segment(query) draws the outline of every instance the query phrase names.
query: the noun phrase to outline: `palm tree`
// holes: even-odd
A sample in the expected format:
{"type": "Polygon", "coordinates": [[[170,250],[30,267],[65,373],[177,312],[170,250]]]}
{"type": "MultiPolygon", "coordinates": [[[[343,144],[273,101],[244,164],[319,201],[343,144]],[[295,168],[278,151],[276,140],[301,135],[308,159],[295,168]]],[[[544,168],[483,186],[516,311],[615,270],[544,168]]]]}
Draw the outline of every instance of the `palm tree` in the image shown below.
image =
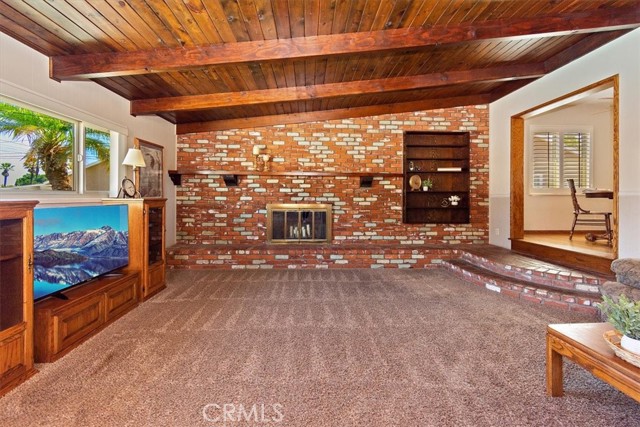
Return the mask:
{"type": "Polygon", "coordinates": [[[7,182],[9,175],[9,171],[13,170],[14,166],[10,163],[1,163],[0,165],[0,169],[3,169],[2,173],[1,173],[4,178],[3,187],[7,187],[7,182]]]}
{"type": "MultiPolygon", "coordinates": [[[[6,133],[13,139],[20,137],[26,137],[30,147],[25,157],[25,167],[36,170],[42,168],[53,190],[72,190],[69,177],[73,155],[74,127],[73,123],[59,119],[27,109],[4,103],[0,103],[0,133],[6,133]]],[[[87,149],[93,151],[102,162],[109,159],[109,147],[101,136],[104,132],[88,131],[85,140],[87,149]]]]}

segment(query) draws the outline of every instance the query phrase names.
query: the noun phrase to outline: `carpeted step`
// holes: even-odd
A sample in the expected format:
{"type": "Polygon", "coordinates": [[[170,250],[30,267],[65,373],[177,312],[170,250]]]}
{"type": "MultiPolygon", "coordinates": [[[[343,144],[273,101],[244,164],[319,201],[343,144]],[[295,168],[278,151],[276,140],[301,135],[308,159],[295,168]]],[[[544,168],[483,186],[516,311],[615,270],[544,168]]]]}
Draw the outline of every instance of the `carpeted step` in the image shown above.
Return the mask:
{"type": "Polygon", "coordinates": [[[601,302],[601,295],[599,291],[600,286],[566,281],[551,281],[547,283],[539,283],[506,275],[487,269],[464,258],[445,260],[441,264],[449,270],[464,280],[501,294],[535,303],[550,305],[560,308],[597,314],[598,310],[594,303],[601,302]]]}

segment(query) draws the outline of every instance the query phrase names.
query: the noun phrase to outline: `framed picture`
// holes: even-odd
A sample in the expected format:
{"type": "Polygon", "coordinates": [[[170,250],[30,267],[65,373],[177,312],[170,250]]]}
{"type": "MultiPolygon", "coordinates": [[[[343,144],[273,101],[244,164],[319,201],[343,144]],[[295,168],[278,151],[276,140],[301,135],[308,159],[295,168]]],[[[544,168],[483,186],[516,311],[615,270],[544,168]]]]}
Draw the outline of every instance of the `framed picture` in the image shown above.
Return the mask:
{"type": "Polygon", "coordinates": [[[163,147],[160,145],[136,138],[135,137],[134,146],[140,149],[143,155],[146,166],[138,169],[139,179],[137,179],[139,191],[142,197],[149,198],[159,198],[163,197],[163,147]]]}

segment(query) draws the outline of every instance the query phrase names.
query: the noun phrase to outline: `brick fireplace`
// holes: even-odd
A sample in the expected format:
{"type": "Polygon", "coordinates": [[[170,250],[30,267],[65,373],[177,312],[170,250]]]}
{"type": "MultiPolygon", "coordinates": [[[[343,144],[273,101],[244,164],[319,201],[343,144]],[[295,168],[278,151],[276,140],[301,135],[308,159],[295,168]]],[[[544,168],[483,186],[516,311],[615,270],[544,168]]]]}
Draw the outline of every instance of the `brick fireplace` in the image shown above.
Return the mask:
{"type": "MultiPolygon", "coordinates": [[[[272,266],[271,262],[255,259],[255,251],[251,255],[236,253],[249,246],[266,245],[269,240],[267,213],[267,204],[332,204],[331,245],[361,247],[366,245],[417,247],[428,245],[451,245],[469,243],[486,243],[488,239],[488,107],[482,105],[370,117],[178,135],[177,168],[217,171],[245,171],[238,177],[237,186],[226,186],[222,174],[184,175],[176,193],[177,250],[171,251],[169,263],[175,266],[210,265],[247,265],[272,266]],[[431,131],[470,131],[470,222],[466,224],[403,224],[402,219],[402,166],[403,135],[405,131],[431,131]],[[271,158],[268,172],[252,172],[254,156],[251,149],[256,145],[271,158]],[[374,176],[370,187],[362,186],[357,172],[374,176]],[[323,172],[318,177],[308,172],[323,172]],[[216,255],[202,256],[203,251],[216,255]]],[[[292,253],[280,254],[281,260],[292,259],[292,253]]],[[[298,251],[320,251],[299,247],[298,251]]],[[[417,255],[407,250],[408,259],[417,255]]]]}

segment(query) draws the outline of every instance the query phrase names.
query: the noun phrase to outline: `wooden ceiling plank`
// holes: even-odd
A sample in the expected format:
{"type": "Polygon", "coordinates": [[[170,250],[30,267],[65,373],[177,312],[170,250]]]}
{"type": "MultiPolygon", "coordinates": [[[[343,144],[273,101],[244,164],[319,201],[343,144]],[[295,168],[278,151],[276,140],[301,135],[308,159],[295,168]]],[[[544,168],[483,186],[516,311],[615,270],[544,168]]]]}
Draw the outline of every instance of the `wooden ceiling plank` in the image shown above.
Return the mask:
{"type": "Polygon", "coordinates": [[[221,6],[220,2],[215,1],[197,0],[188,0],[193,1],[201,2],[214,26],[221,39],[225,43],[231,43],[237,41],[225,16],[224,11],[221,6]]]}
{"type": "Polygon", "coordinates": [[[597,33],[588,36],[559,53],[553,57],[545,61],[545,70],[549,72],[553,71],[613,40],[627,33],[630,30],[619,30],[621,31],[616,31],[597,33]]]}
{"type": "Polygon", "coordinates": [[[305,5],[303,1],[296,1],[292,2],[289,2],[290,31],[292,38],[303,38],[305,35],[305,31],[304,16],[305,18],[304,9],[305,5]]]}
{"type": "Polygon", "coordinates": [[[363,15],[367,0],[355,0],[351,2],[338,2],[338,7],[336,7],[335,18],[338,24],[334,24],[332,32],[333,34],[344,33],[353,33],[357,32],[363,15]]]}
{"type": "Polygon", "coordinates": [[[404,17],[411,7],[413,0],[398,0],[395,5],[389,16],[386,28],[401,28],[404,17]]]}
{"type": "MultiPolygon", "coordinates": [[[[327,35],[331,34],[335,11],[335,2],[332,0],[320,0],[319,7],[318,24],[317,35],[327,35]]],[[[314,84],[324,84],[326,76],[328,64],[328,58],[320,58],[315,60],[316,64],[315,69],[314,84]]]]}
{"type": "MultiPolygon", "coordinates": [[[[136,4],[136,9],[126,2],[118,0],[101,0],[107,4],[119,15],[121,19],[128,23],[130,30],[139,34],[146,42],[150,48],[157,48],[161,46],[175,47],[181,45],[176,42],[174,36],[167,32],[164,37],[155,31],[167,31],[163,24],[162,26],[155,25],[155,14],[149,12],[148,8],[137,5],[134,0],[129,0],[136,4]],[[145,13],[145,20],[136,12],[136,10],[140,10],[140,13],[145,13]]],[[[100,2],[94,0],[94,7],[100,2]]]]}
{"type": "Polygon", "coordinates": [[[280,39],[287,39],[291,38],[291,26],[290,22],[288,0],[271,0],[278,37],[280,39]]]}
{"type": "Polygon", "coordinates": [[[452,85],[471,82],[486,81],[497,81],[537,77],[544,75],[544,68],[540,63],[530,65],[514,65],[496,68],[474,69],[444,73],[436,73],[428,75],[400,77],[387,79],[347,82],[305,87],[285,88],[233,93],[219,93],[203,95],[134,100],[131,104],[131,114],[136,115],[154,114],[160,112],[185,110],[190,111],[245,105],[254,105],[268,103],[311,100],[315,99],[411,90],[452,85]]]}
{"type": "MultiPolygon", "coordinates": [[[[271,88],[275,87],[275,79],[271,65],[267,63],[248,63],[246,64],[238,64],[235,68],[244,82],[244,90],[250,90],[271,88]]],[[[259,11],[254,0],[244,0],[237,3],[240,16],[247,34],[252,41],[265,39],[263,24],[265,17],[263,9],[259,11]]]]}
{"type": "Polygon", "coordinates": [[[137,49],[141,49],[144,50],[153,48],[154,45],[152,44],[141,34],[121,15],[104,0],[86,0],[110,25],[119,29],[137,49]]]}
{"type": "Polygon", "coordinates": [[[117,78],[106,79],[102,79],[96,82],[99,85],[127,99],[133,99],[135,94],[130,90],[130,85],[126,84],[121,84],[122,82],[126,83],[126,79],[122,77],[115,77],[117,78]]]}
{"type": "MultiPolygon", "coordinates": [[[[348,24],[355,25],[359,23],[366,0],[357,0],[354,2],[337,2],[334,11],[334,16],[331,30],[332,34],[340,34],[344,32],[352,32],[346,29],[348,24]]],[[[339,74],[339,70],[346,60],[344,57],[328,57],[324,77],[323,83],[327,83],[336,82],[339,74]]]]}
{"type": "Polygon", "coordinates": [[[255,0],[255,4],[258,20],[260,21],[263,34],[263,38],[266,40],[274,40],[278,38],[278,33],[274,15],[273,14],[273,10],[271,6],[271,2],[268,0],[255,0]]]}
{"type": "MultiPolygon", "coordinates": [[[[304,39],[304,33],[305,29],[304,24],[304,7],[305,5],[303,1],[289,2],[290,29],[292,37],[304,39]]],[[[305,60],[295,60],[293,64],[295,86],[301,86],[306,83],[305,60]]],[[[300,112],[300,104],[297,103],[291,106],[294,108],[294,112],[300,112]]]]}
{"type": "Polygon", "coordinates": [[[194,94],[198,94],[211,92],[212,88],[210,83],[209,76],[201,70],[186,70],[179,73],[185,80],[189,82],[189,87],[191,90],[190,92],[194,94]]]}
{"type": "MultiPolygon", "coordinates": [[[[174,80],[169,74],[165,75],[150,74],[148,75],[144,75],[128,76],[133,80],[137,80],[139,86],[148,87],[154,87],[156,91],[168,93],[167,97],[174,96],[179,96],[180,92],[179,93],[180,86],[176,85],[174,88],[174,80]]],[[[140,99],[137,96],[136,99],[140,99]]]]}
{"type": "Polygon", "coordinates": [[[201,30],[189,11],[185,7],[184,3],[180,0],[140,0],[134,0],[145,2],[148,8],[145,8],[153,18],[157,19],[159,24],[154,27],[156,34],[161,29],[171,34],[171,38],[177,41],[178,45],[182,47],[192,47],[220,42],[216,32],[211,35],[207,35],[201,30]]]}
{"type": "Polygon", "coordinates": [[[23,42],[35,50],[45,55],[54,54],[62,54],[74,49],[73,46],[68,43],[54,34],[37,25],[33,25],[33,22],[4,3],[0,2],[0,30],[5,33],[23,42]]]}
{"type": "Polygon", "coordinates": [[[522,79],[524,80],[507,82],[491,92],[491,103],[521,88],[536,80],[537,79],[522,79]]]}
{"type": "MultiPolygon", "coordinates": [[[[640,4],[633,9],[597,11],[589,14],[579,14],[537,18],[532,20],[495,21],[477,25],[469,24],[431,29],[401,29],[338,35],[325,35],[309,37],[298,37],[305,26],[294,22],[291,39],[204,46],[190,49],[159,49],[152,51],[59,56],[51,58],[54,77],[61,80],[73,78],[97,78],[120,74],[133,74],[228,63],[280,60],[287,58],[299,60],[332,55],[361,54],[369,52],[380,52],[398,49],[404,50],[432,45],[501,38],[524,38],[541,37],[540,33],[547,35],[571,34],[590,31],[596,28],[601,31],[607,28],[632,28],[640,25],[640,4]]],[[[293,5],[292,12],[298,9],[293,5]]],[[[295,6],[303,3],[293,2],[295,6]]]]}
{"type": "Polygon", "coordinates": [[[68,46],[68,50],[77,54],[82,54],[87,53],[87,47],[77,45],[78,41],[76,37],[58,26],[52,26],[50,19],[42,14],[37,10],[26,4],[18,5],[19,2],[13,0],[6,2],[1,2],[3,15],[9,16],[17,22],[24,23],[25,27],[34,29],[34,34],[46,36],[48,32],[37,30],[35,28],[43,28],[50,29],[49,33],[54,35],[56,39],[64,43],[65,46],[68,46]],[[16,8],[12,8],[15,4],[16,8]]]}
{"type": "MultiPolygon", "coordinates": [[[[521,2],[493,2],[492,1],[493,5],[489,7],[485,19],[497,20],[500,19],[508,19],[514,16],[516,16],[515,11],[522,8],[531,8],[536,6],[532,5],[524,1],[521,2]]],[[[539,4],[543,4],[546,2],[540,1],[539,4]]]]}
{"type": "Polygon", "coordinates": [[[90,2],[74,2],[73,5],[77,10],[77,11],[83,15],[119,45],[122,47],[118,50],[130,51],[135,50],[139,47],[131,41],[120,29],[118,26],[112,25],[110,21],[92,6],[90,2]]]}
{"type": "Polygon", "coordinates": [[[391,1],[382,1],[377,9],[376,14],[371,25],[371,30],[373,31],[382,30],[386,29],[393,28],[393,24],[391,20],[391,15],[398,1],[399,0],[393,0],[391,1]]]}
{"type": "MultiPolygon", "coordinates": [[[[187,94],[196,95],[195,89],[189,80],[183,75],[181,71],[176,72],[164,73],[158,76],[160,79],[165,81],[168,86],[176,91],[181,94],[177,96],[187,96],[187,94]]],[[[136,77],[147,77],[145,76],[133,76],[136,77]]]]}
{"type": "Polygon", "coordinates": [[[420,8],[419,8],[412,21],[408,23],[408,26],[413,27],[424,27],[426,22],[432,11],[437,5],[437,1],[432,1],[430,2],[421,2],[420,8]]]}
{"type": "Polygon", "coordinates": [[[410,0],[407,5],[407,7],[404,13],[400,18],[397,24],[397,27],[400,28],[410,27],[416,16],[419,12],[424,2],[415,0],[410,0]]]}
{"type": "Polygon", "coordinates": [[[238,5],[245,28],[250,40],[254,41],[257,40],[263,40],[265,39],[260,21],[257,14],[257,8],[253,0],[244,0],[238,1],[238,5]]]}
{"type": "Polygon", "coordinates": [[[209,92],[229,92],[230,90],[229,88],[218,73],[216,68],[211,67],[203,69],[203,72],[208,76],[209,80],[213,86],[214,90],[209,92]]]}
{"type": "Polygon", "coordinates": [[[460,9],[465,9],[467,4],[468,6],[471,2],[464,0],[448,0],[448,3],[442,14],[438,19],[437,24],[440,25],[453,25],[456,23],[453,19],[460,9]]]}
{"type": "Polygon", "coordinates": [[[432,27],[438,24],[440,19],[441,19],[449,5],[449,0],[439,0],[434,3],[433,7],[429,11],[429,13],[422,25],[424,27],[432,27]]]}
{"type": "Polygon", "coordinates": [[[473,22],[490,6],[491,2],[487,1],[477,1],[472,3],[468,6],[470,2],[465,2],[465,7],[461,7],[452,17],[450,21],[451,24],[459,24],[463,22],[473,22]]]}
{"type": "MultiPolygon", "coordinates": [[[[189,17],[189,14],[209,43],[222,43],[223,39],[219,33],[217,28],[210,16],[202,0],[183,0],[182,5],[180,9],[184,11],[184,15],[180,14],[187,20],[182,24],[187,26],[190,22],[189,17]]],[[[191,38],[195,40],[195,36],[191,38]]]]}
{"type": "Polygon", "coordinates": [[[175,132],[179,135],[183,134],[242,128],[249,128],[315,121],[320,121],[391,114],[403,112],[410,112],[470,105],[481,105],[490,102],[490,94],[478,95],[430,100],[413,101],[404,103],[377,105],[362,107],[347,108],[343,109],[284,115],[253,117],[206,122],[178,124],[175,132]]]}
{"type": "MultiPolygon", "coordinates": [[[[262,38],[266,40],[273,40],[278,38],[278,32],[270,1],[266,0],[254,0],[255,12],[262,31],[262,38]]],[[[277,81],[283,77],[275,74],[282,71],[282,68],[277,68],[275,63],[268,63],[262,62],[260,65],[262,76],[261,80],[263,81],[266,88],[275,88],[280,87],[277,81]]]]}
{"type": "Polygon", "coordinates": [[[378,12],[380,6],[380,2],[371,1],[367,1],[364,9],[362,15],[357,31],[360,32],[365,32],[372,31],[372,27],[378,12]]]}
{"type": "Polygon", "coordinates": [[[332,0],[320,0],[318,20],[318,24],[317,35],[328,35],[332,33],[332,29],[335,12],[335,2],[332,0]]]}
{"type": "Polygon", "coordinates": [[[236,1],[232,0],[220,0],[224,13],[237,42],[247,42],[251,39],[244,24],[242,14],[236,1]]]}
{"type": "MultiPolygon", "coordinates": [[[[57,27],[71,36],[74,45],[79,43],[83,46],[85,51],[92,51],[97,53],[102,52],[109,52],[111,49],[105,44],[99,43],[93,35],[85,29],[56,9],[53,5],[48,2],[44,2],[41,0],[22,0],[23,3],[32,7],[39,14],[46,16],[46,20],[49,20],[55,23],[57,27]]],[[[9,0],[10,4],[13,1],[9,0]]]]}
{"type": "MultiPolygon", "coordinates": [[[[90,35],[94,41],[98,41],[111,49],[105,49],[105,51],[115,50],[120,51],[134,48],[131,44],[123,43],[124,39],[119,31],[115,30],[110,26],[102,26],[97,25],[93,22],[92,17],[96,16],[95,10],[86,3],[82,2],[74,2],[70,4],[65,2],[47,0],[47,3],[60,14],[90,35]]],[[[53,19],[57,18],[54,14],[53,19]]],[[[39,4],[43,3],[40,0],[39,4]]],[[[58,25],[61,22],[57,21],[58,25]]]]}
{"type": "MultiPolygon", "coordinates": [[[[318,36],[319,14],[319,0],[305,0],[305,17],[304,22],[305,30],[305,37],[314,36],[318,36]]],[[[315,58],[305,60],[305,85],[315,85],[316,69],[316,62],[315,58]]]]}

